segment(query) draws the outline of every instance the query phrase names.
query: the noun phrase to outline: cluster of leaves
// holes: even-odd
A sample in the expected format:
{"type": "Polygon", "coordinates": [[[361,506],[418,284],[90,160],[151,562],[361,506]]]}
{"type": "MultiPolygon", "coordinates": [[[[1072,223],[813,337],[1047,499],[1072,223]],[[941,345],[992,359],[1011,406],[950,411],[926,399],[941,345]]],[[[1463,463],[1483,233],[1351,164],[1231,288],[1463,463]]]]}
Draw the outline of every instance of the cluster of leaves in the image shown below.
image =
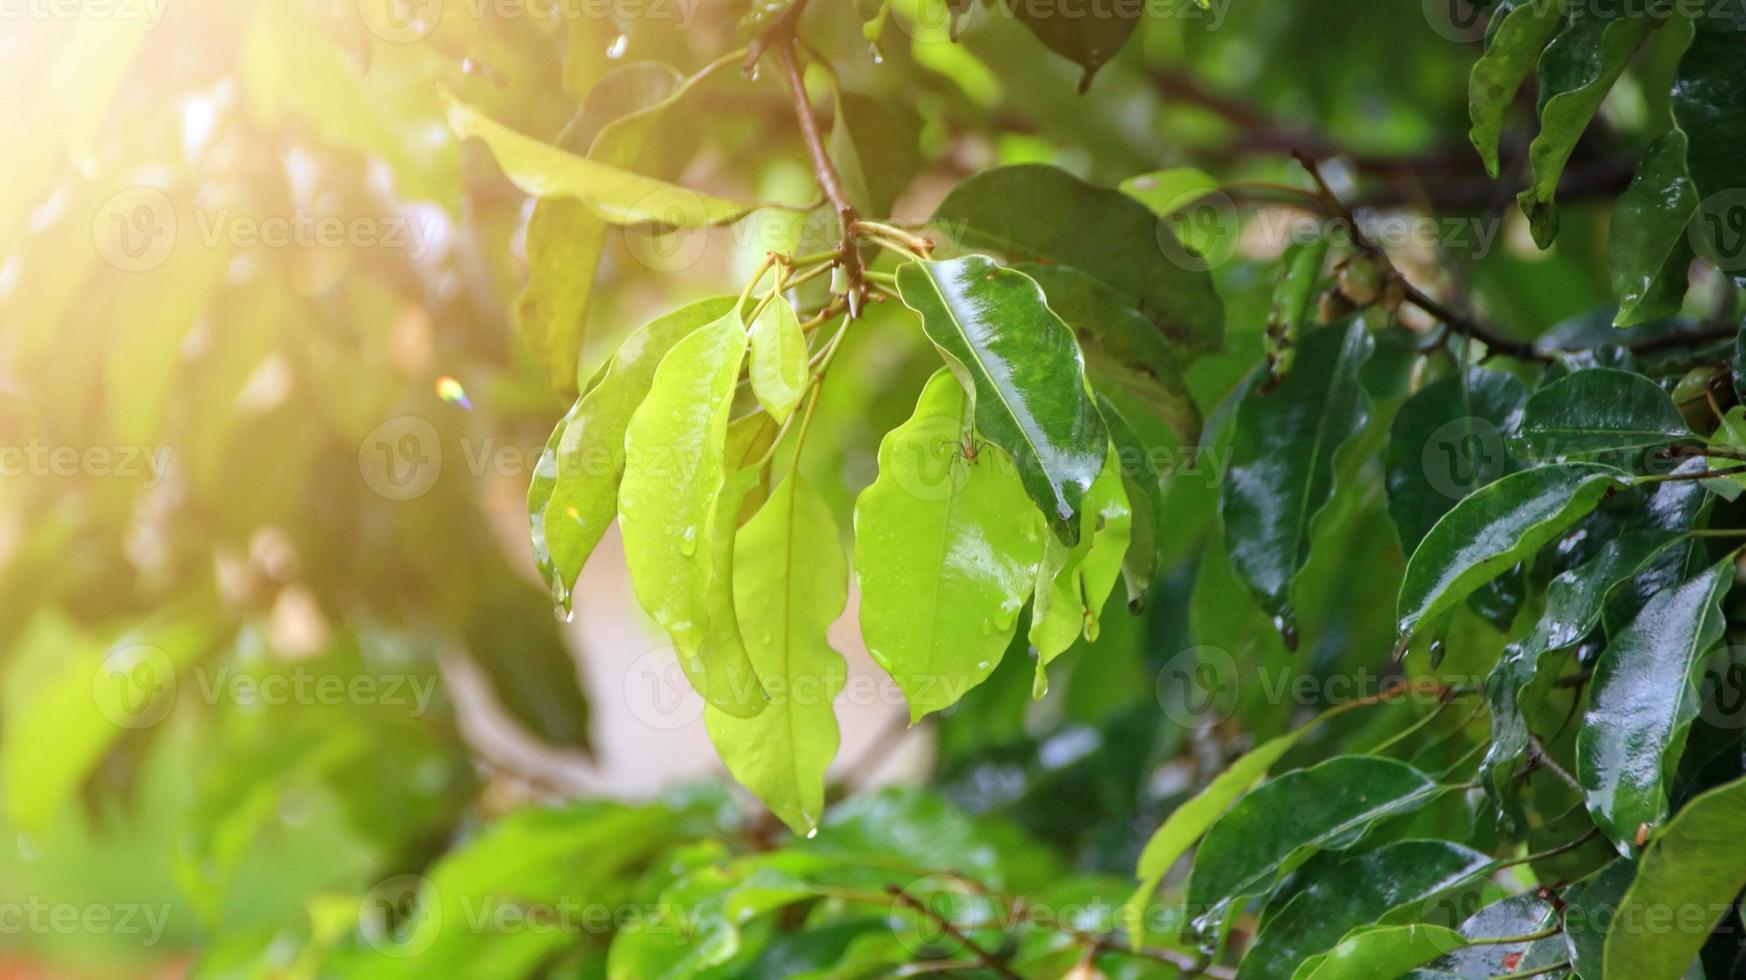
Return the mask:
{"type": "Polygon", "coordinates": [[[1241,3],[1218,34],[1129,5],[918,0],[842,5],[766,2],[678,31],[583,16],[489,17],[458,3],[409,26],[395,0],[363,0],[360,19],[291,0],[204,6],[207,58],[128,91],[135,60],[191,62],[136,31],[103,24],[4,73],[61,80],[7,129],[61,134],[23,147],[5,194],[8,434],[74,445],[172,445],[180,463],[167,491],[129,481],[36,482],[4,505],[24,544],[6,553],[0,631],[6,649],[0,782],[9,824],[43,835],[81,794],[99,816],[130,794],[148,756],[198,771],[171,874],[213,933],[201,975],[877,976],[919,970],[993,976],[1730,976],[1740,961],[1746,775],[1733,586],[1746,516],[1746,354],[1736,303],[1746,202],[1745,18],[1725,5],[1499,2],[1479,54],[1425,37],[1418,12],[1241,3]],[[447,700],[413,718],[382,705],[211,706],[131,728],[171,673],[220,666],[256,680],[310,667],[351,678],[472,666],[521,724],[548,742],[583,748],[587,709],[544,596],[514,572],[487,531],[487,492],[449,478],[406,500],[369,482],[383,420],[416,415],[439,442],[543,432],[570,400],[526,477],[534,564],[566,615],[583,568],[616,521],[637,601],[670,639],[724,765],[793,835],[705,789],[642,805],[594,802],[493,813],[447,700]],[[116,192],[161,181],[186,237],[216,213],[281,214],[351,195],[355,213],[405,213],[427,200],[461,244],[415,261],[360,248],[250,252],[221,236],[141,276],[82,247],[116,192]],[[1442,93],[1471,69],[1465,106],[1482,178],[1476,205],[1453,176],[1407,198],[1490,215],[1506,163],[1524,168],[1520,208],[1541,255],[1474,256],[1472,316],[1436,260],[1373,243],[1353,207],[1378,203],[1365,161],[1395,162],[1452,127],[1442,93]],[[843,656],[826,640],[854,588],[865,647],[941,740],[937,792],[834,795],[843,656]],[[367,853],[332,878],[260,871],[302,791],[339,811],[320,820],[367,853]],[[924,221],[893,217],[928,158],[955,176],[924,221]],[[1243,234],[1282,211],[1312,216],[1323,233],[1283,250],[1243,234]],[[702,245],[752,229],[732,274],[690,276],[702,245]],[[1242,88],[1244,64],[1294,76],[1247,106],[1199,87],[1242,88]],[[1146,97],[1171,145],[1096,107],[1146,97]],[[469,415],[430,391],[443,367],[466,375],[481,409],[469,415]],[[1513,148],[1504,135],[1531,74],[1537,136],[1513,148]],[[1607,151],[1637,139],[1641,160],[1614,204],[1607,151]],[[638,278],[667,299],[640,329],[602,328],[640,308],[638,278]],[[1377,82],[1408,42],[1425,57],[1397,86],[1377,82]],[[1307,108],[1326,132],[1271,131],[1271,117],[1307,108]],[[314,608],[322,635],[295,650],[285,626],[314,608]],[[984,160],[949,145],[963,131],[993,135],[984,160]],[[93,676],[121,681],[121,704],[91,697],[93,676]],[[1356,183],[1324,180],[1325,159],[1354,165],[1356,183]],[[259,910],[249,881],[285,892],[259,910]],[[1333,691],[1368,669],[1373,689],[1333,691]]]}

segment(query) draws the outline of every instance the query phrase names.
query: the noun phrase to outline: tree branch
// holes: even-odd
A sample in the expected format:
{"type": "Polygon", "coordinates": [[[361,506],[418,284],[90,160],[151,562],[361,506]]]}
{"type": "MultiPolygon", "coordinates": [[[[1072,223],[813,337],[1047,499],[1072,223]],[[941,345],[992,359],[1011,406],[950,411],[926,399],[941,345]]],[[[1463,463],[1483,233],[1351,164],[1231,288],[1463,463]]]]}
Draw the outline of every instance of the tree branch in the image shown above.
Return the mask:
{"type": "Polygon", "coordinates": [[[839,244],[837,262],[847,275],[848,316],[852,319],[858,317],[865,288],[862,258],[854,240],[853,227],[858,217],[842,186],[840,178],[830,158],[809,100],[796,53],[791,27],[786,36],[771,39],[768,43],[773,46],[796,113],[797,120],[810,157],[816,181],[838,216],[842,237],[839,244]]]}
{"type": "Polygon", "coordinates": [[[923,902],[905,892],[899,885],[888,885],[886,891],[897,901],[931,920],[948,936],[959,943],[985,967],[1006,980],[1023,980],[1003,959],[994,955],[978,944],[948,918],[932,910],[923,902]]]}

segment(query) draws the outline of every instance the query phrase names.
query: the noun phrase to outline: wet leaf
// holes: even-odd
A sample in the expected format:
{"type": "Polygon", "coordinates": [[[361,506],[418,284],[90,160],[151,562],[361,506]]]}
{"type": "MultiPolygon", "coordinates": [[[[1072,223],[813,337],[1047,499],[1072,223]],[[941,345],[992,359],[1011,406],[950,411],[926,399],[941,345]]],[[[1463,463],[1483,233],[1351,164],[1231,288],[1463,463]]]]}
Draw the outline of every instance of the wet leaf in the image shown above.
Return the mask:
{"type": "Polygon", "coordinates": [[[1024,274],[1001,268],[982,255],[955,260],[908,263],[898,271],[898,285],[906,305],[921,314],[923,328],[968,393],[973,408],[977,433],[1010,454],[1027,492],[1065,543],[1078,541],[1081,501],[1102,467],[1108,443],[1107,433],[1085,386],[1083,358],[1069,328],[1047,307],[1041,288],[1024,274]]]}

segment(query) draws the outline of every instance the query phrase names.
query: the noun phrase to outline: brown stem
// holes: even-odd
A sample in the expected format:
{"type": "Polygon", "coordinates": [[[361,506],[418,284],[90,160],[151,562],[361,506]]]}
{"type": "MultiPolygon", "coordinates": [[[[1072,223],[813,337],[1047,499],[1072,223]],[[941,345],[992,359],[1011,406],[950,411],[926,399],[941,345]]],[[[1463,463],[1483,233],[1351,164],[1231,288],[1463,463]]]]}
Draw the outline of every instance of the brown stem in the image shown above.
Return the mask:
{"type": "Polygon", "coordinates": [[[945,934],[959,943],[977,959],[983,966],[1006,980],[1024,980],[1011,969],[1003,959],[986,950],[967,935],[952,921],[929,908],[925,903],[903,891],[899,885],[888,885],[887,890],[895,900],[932,920],[945,934]]]}
{"type": "Polygon", "coordinates": [[[771,40],[794,106],[798,123],[810,157],[816,181],[838,216],[842,237],[838,250],[838,263],[847,276],[848,315],[852,319],[858,317],[864,288],[862,259],[852,231],[858,216],[843,189],[839,175],[831,161],[805,89],[804,80],[796,54],[794,38],[790,30],[787,36],[771,40]]]}

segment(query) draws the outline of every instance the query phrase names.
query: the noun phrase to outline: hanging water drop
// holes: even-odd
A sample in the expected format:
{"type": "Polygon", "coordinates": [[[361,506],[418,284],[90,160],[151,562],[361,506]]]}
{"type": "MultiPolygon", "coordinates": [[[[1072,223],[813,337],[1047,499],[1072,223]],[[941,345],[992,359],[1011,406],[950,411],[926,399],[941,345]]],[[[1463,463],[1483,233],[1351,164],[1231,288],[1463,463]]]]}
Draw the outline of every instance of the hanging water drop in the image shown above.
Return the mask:
{"type": "Polygon", "coordinates": [[[1439,638],[1432,641],[1429,648],[1429,664],[1432,669],[1438,668],[1441,664],[1446,653],[1446,646],[1443,638],[1439,638]]]}
{"type": "Polygon", "coordinates": [[[877,43],[869,43],[869,49],[870,57],[874,65],[882,65],[885,61],[877,43]]]}
{"type": "Polygon", "coordinates": [[[620,34],[613,41],[606,51],[606,57],[615,60],[623,57],[628,47],[628,35],[624,34],[620,34]]]}
{"type": "Polygon", "coordinates": [[[679,550],[684,556],[689,557],[695,555],[697,548],[697,527],[688,525],[681,534],[679,544],[679,550]]]}

